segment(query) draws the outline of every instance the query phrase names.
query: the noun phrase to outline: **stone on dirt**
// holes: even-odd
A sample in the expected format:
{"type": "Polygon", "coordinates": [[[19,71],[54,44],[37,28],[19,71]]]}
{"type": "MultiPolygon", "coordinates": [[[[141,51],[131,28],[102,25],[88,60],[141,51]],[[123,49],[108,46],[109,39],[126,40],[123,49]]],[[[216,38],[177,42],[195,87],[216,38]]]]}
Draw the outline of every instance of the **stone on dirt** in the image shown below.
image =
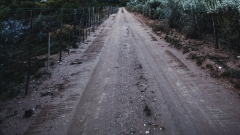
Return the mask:
{"type": "Polygon", "coordinates": [[[35,115],[35,109],[33,108],[34,109],[26,110],[25,111],[25,117],[28,118],[32,116],[34,113],[35,115]]]}
{"type": "Polygon", "coordinates": [[[78,64],[82,64],[81,60],[80,59],[76,59],[76,60],[71,61],[70,65],[78,64]]]}
{"type": "Polygon", "coordinates": [[[53,93],[49,91],[45,92],[41,92],[41,97],[50,95],[53,96],[53,93]]]}
{"type": "Polygon", "coordinates": [[[144,111],[147,116],[151,116],[151,109],[147,106],[149,105],[145,105],[144,110],[144,111]]]}

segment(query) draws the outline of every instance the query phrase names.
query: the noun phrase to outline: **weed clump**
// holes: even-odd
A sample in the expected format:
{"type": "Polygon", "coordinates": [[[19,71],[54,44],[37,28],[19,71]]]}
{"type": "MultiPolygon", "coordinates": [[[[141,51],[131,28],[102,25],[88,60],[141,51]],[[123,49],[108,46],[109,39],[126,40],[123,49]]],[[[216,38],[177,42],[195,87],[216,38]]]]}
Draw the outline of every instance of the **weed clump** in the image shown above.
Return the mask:
{"type": "Polygon", "coordinates": [[[166,42],[168,42],[177,49],[181,49],[182,48],[182,44],[180,43],[179,39],[175,38],[171,38],[171,37],[167,35],[168,36],[164,36],[166,37],[164,38],[166,42]]]}
{"type": "Polygon", "coordinates": [[[188,46],[184,46],[183,49],[183,54],[188,53],[190,51],[188,46]]]}
{"type": "Polygon", "coordinates": [[[194,59],[193,60],[197,58],[197,55],[194,53],[192,53],[189,55],[190,59],[194,59]]]}
{"type": "Polygon", "coordinates": [[[198,56],[196,59],[196,64],[198,65],[202,65],[203,61],[205,60],[205,56],[198,56]]]}
{"type": "Polygon", "coordinates": [[[234,86],[236,89],[240,89],[240,81],[239,80],[235,82],[234,81],[234,86]]]}
{"type": "Polygon", "coordinates": [[[161,25],[152,24],[149,26],[151,26],[153,31],[156,32],[156,31],[160,31],[164,33],[167,33],[167,31],[165,27],[161,25]]]}
{"type": "Polygon", "coordinates": [[[230,77],[231,75],[232,74],[228,71],[225,71],[219,75],[222,77],[230,77]]]}
{"type": "Polygon", "coordinates": [[[223,77],[228,77],[235,78],[239,79],[240,77],[240,70],[232,69],[226,69],[223,73],[222,72],[220,76],[223,77]]]}
{"type": "Polygon", "coordinates": [[[214,70],[213,66],[210,64],[206,64],[206,68],[210,69],[212,72],[214,70]]]}
{"type": "Polygon", "coordinates": [[[198,65],[202,65],[203,61],[205,61],[205,56],[198,56],[198,55],[194,53],[190,53],[189,56],[190,59],[195,60],[196,60],[196,64],[198,65]]]}

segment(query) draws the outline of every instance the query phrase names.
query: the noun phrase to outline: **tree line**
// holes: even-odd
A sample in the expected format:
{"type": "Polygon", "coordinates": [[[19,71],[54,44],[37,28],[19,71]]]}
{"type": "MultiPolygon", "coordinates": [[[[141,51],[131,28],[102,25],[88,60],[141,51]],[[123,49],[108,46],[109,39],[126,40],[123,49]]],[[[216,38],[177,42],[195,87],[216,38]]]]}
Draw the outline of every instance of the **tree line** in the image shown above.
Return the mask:
{"type": "Polygon", "coordinates": [[[170,28],[174,28],[183,34],[188,38],[196,38],[203,39],[208,35],[212,35],[215,43],[215,48],[218,49],[219,47],[219,43],[223,44],[228,49],[240,52],[240,1],[238,0],[178,0],[131,0],[127,5],[130,10],[138,12],[153,19],[157,19],[162,21],[166,23],[170,28]]]}

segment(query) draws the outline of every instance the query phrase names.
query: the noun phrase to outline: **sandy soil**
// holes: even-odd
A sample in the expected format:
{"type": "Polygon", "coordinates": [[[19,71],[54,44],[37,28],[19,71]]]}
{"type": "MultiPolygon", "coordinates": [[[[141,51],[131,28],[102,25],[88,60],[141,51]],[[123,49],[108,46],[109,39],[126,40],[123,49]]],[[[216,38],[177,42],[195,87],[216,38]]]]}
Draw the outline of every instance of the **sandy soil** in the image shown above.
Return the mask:
{"type": "Polygon", "coordinates": [[[0,114],[1,134],[50,134],[63,135],[68,134],[75,135],[100,134],[98,135],[113,134],[151,134],[155,135],[162,134],[238,134],[240,131],[240,102],[238,97],[227,89],[216,80],[202,70],[192,61],[188,59],[179,51],[173,48],[169,47],[169,43],[165,42],[162,38],[153,33],[149,27],[137,20],[142,18],[137,18],[123,8],[121,8],[118,13],[111,16],[102,24],[97,32],[89,37],[87,44],[82,44],[80,48],[72,51],[70,55],[64,55],[64,60],[52,69],[52,77],[44,81],[36,86],[31,84],[31,94],[26,97],[20,96],[5,103],[6,108],[0,114]],[[23,117],[24,111],[28,108],[35,108],[36,114],[28,119],[23,117]],[[40,92],[48,92],[54,93],[40,98],[40,92]],[[70,64],[79,61],[83,64],[70,64]]]}

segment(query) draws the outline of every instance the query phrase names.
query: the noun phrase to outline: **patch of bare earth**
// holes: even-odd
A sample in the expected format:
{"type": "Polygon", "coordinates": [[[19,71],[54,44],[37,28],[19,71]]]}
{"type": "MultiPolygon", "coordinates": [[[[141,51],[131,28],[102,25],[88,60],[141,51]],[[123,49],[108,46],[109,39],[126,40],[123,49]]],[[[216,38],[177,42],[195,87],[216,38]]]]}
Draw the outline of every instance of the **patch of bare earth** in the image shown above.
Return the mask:
{"type": "MultiPolygon", "coordinates": [[[[210,74],[210,76],[215,78],[221,84],[225,86],[225,88],[236,94],[240,97],[240,78],[239,80],[240,72],[240,57],[239,59],[240,54],[229,49],[224,45],[220,44],[219,49],[214,49],[214,38],[210,35],[205,35],[204,39],[202,40],[186,38],[187,37],[176,30],[168,28],[168,27],[164,21],[152,20],[146,17],[141,14],[133,12],[135,17],[147,31],[150,27],[160,38],[165,40],[170,43],[169,46],[173,47],[181,51],[185,54],[186,58],[196,62],[196,63],[201,69],[210,74]]],[[[156,39],[152,36],[152,42],[156,39]]]]}

